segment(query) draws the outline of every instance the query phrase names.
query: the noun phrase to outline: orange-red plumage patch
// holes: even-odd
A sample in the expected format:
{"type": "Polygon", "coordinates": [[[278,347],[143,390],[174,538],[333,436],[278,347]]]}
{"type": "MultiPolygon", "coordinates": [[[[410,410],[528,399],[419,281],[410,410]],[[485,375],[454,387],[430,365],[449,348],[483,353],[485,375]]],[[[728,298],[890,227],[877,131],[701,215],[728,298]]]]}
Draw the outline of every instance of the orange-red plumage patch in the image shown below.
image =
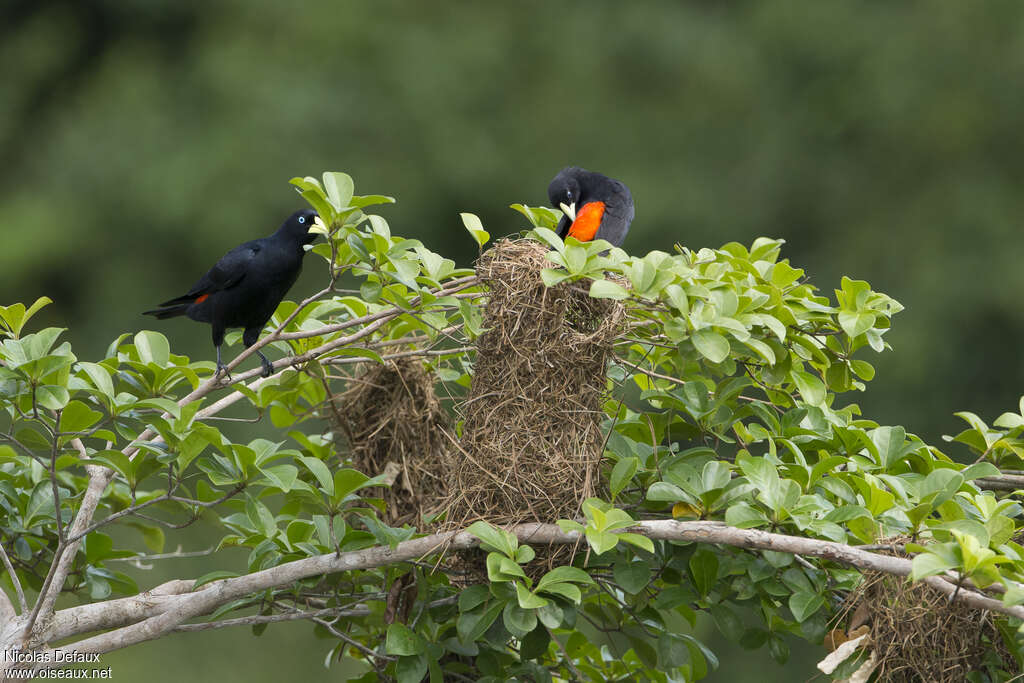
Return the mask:
{"type": "Polygon", "coordinates": [[[195,299],[194,303],[201,303],[206,300],[209,296],[209,294],[204,294],[195,299]]]}
{"type": "Polygon", "coordinates": [[[577,213],[576,219],[569,229],[568,235],[575,237],[579,241],[584,242],[593,240],[596,233],[600,226],[603,215],[605,211],[605,203],[600,201],[595,201],[584,204],[577,213]]]}

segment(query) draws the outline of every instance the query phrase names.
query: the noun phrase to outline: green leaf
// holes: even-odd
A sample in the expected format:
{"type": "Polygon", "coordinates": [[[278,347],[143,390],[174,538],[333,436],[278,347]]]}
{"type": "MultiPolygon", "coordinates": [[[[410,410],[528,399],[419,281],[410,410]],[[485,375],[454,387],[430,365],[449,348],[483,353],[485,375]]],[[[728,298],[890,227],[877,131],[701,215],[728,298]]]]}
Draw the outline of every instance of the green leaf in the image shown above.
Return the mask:
{"type": "Polygon", "coordinates": [[[616,582],[626,593],[636,594],[643,590],[651,581],[652,571],[649,563],[643,560],[636,561],[620,560],[613,566],[613,574],[616,582]]]}
{"type": "Polygon", "coordinates": [[[24,304],[18,303],[5,307],[0,307],[0,317],[11,332],[15,338],[19,336],[23,327],[28,320],[30,318],[44,306],[52,302],[51,298],[43,296],[39,298],[26,310],[24,304]]]}
{"type": "Polygon", "coordinates": [[[52,410],[57,410],[62,408],[67,404],[70,399],[70,394],[67,388],[62,386],[48,385],[43,385],[36,388],[36,400],[40,406],[52,410]]]}
{"type": "Polygon", "coordinates": [[[286,493],[290,491],[298,477],[298,469],[293,465],[285,464],[270,467],[260,468],[260,472],[264,475],[271,486],[280,490],[286,493]]]}
{"type": "Polygon", "coordinates": [[[391,204],[396,202],[395,198],[390,196],[373,194],[371,195],[353,196],[349,202],[350,206],[358,208],[365,208],[369,206],[384,204],[391,204]]]}
{"type": "Polygon", "coordinates": [[[819,377],[808,372],[804,371],[792,371],[791,376],[800,394],[803,398],[805,402],[811,405],[818,406],[823,405],[826,395],[825,386],[819,377]]]}
{"type": "Polygon", "coordinates": [[[429,667],[428,662],[428,658],[422,654],[411,656],[400,656],[396,664],[395,671],[396,678],[398,683],[420,683],[427,673],[429,667]]]}
{"type": "Polygon", "coordinates": [[[76,400],[68,403],[61,413],[60,424],[59,428],[61,432],[70,433],[83,432],[100,420],[104,416],[100,412],[93,410],[81,402],[76,400]]]}
{"type": "Polygon", "coordinates": [[[479,520],[468,527],[466,531],[483,541],[485,551],[492,549],[511,559],[515,558],[519,540],[511,533],[497,528],[485,521],[479,520]]]}
{"type": "Polygon", "coordinates": [[[696,502],[694,498],[675,485],[667,482],[660,481],[652,484],[646,495],[647,500],[651,501],[666,502],[674,502],[679,501],[696,502]]]}
{"type": "Polygon", "coordinates": [[[560,596],[576,604],[580,604],[582,598],[582,594],[580,590],[576,585],[565,582],[560,583],[555,583],[545,587],[543,592],[560,596]]]}
{"type": "Polygon", "coordinates": [[[717,556],[709,550],[701,548],[691,556],[689,563],[689,567],[694,580],[694,586],[702,596],[706,596],[714,585],[717,578],[719,564],[717,556]]]}
{"type": "Polygon", "coordinates": [[[803,591],[793,592],[789,599],[789,607],[798,623],[803,622],[823,607],[825,606],[825,598],[821,594],[803,591]]]}
{"type": "Polygon", "coordinates": [[[423,653],[425,650],[425,641],[404,624],[400,623],[393,623],[388,626],[386,635],[385,650],[387,654],[394,655],[414,655],[423,653]]]}
{"type": "Polygon", "coordinates": [[[537,627],[537,618],[536,613],[532,610],[527,610],[520,607],[517,604],[509,602],[505,607],[503,611],[503,617],[504,625],[513,636],[520,638],[524,636],[537,627]]]}
{"type": "Polygon", "coordinates": [[[878,450],[880,462],[887,468],[899,461],[910,451],[912,447],[905,447],[906,433],[902,427],[895,426],[882,426],[870,431],[869,436],[878,450]]]}
{"type": "Polygon", "coordinates": [[[203,575],[196,579],[191,589],[193,591],[204,585],[218,580],[237,577],[239,573],[225,570],[218,570],[203,575]]]}
{"type": "Polygon", "coordinates": [[[114,389],[109,370],[103,365],[97,363],[87,362],[78,362],[78,367],[86,373],[94,387],[107,397],[113,398],[114,394],[114,389]]]}
{"type": "Polygon", "coordinates": [[[876,321],[876,315],[872,313],[864,311],[840,311],[838,315],[838,320],[844,332],[851,337],[856,337],[866,332],[873,327],[876,321]]]}
{"type": "Polygon", "coordinates": [[[147,548],[152,552],[159,553],[163,552],[165,544],[165,535],[162,527],[147,525],[149,524],[136,523],[131,525],[139,531],[147,548]]]}
{"type": "Polygon", "coordinates": [[[349,468],[344,468],[335,472],[333,479],[333,493],[331,494],[332,500],[336,503],[341,503],[348,496],[361,488],[370,481],[369,477],[359,471],[349,468]]]}
{"type": "Polygon", "coordinates": [[[141,362],[147,364],[155,364],[164,368],[169,362],[170,350],[168,341],[162,333],[145,330],[135,334],[134,343],[141,362]]]}
{"type": "Polygon", "coordinates": [[[520,650],[520,655],[521,659],[529,660],[539,658],[547,652],[550,641],[550,635],[548,629],[541,625],[540,625],[522,639],[520,650]]]}
{"type": "Polygon", "coordinates": [[[308,456],[300,456],[300,460],[319,482],[321,488],[331,497],[334,493],[334,479],[325,463],[321,460],[317,458],[308,456]]]}
{"type": "Polygon", "coordinates": [[[589,296],[593,298],[603,298],[617,300],[622,300],[628,298],[628,294],[627,290],[618,284],[608,280],[594,280],[591,285],[589,292],[589,296]]]}
{"type": "Polygon", "coordinates": [[[569,273],[556,269],[543,269],[541,272],[541,279],[546,287],[551,287],[571,277],[569,273]]]}
{"type": "Polygon", "coordinates": [[[466,588],[459,594],[458,603],[459,610],[462,612],[467,612],[486,602],[491,597],[489,591],[485,585],[475,585],[466,588]]]}
{"type": "Polygon", "coordinates": [[[571,582],[585,584],[594,584],[593,580],[588,573],[575,567],[567,566],[561,566],[548,571],[539,581],[536,588],[538,592],[553,584],[571,582]]]}
{"type": "Polygon", "coordinates": [[[531,232],[535,236],[557,252],[562,253],[565,249],[565,245],[555,232],[547,228],[539,227],[531,232]]]}
{"type": "Polygon", "coordinates": [[[743,343],[752,349],[770,365],[774,365],[777,361],[776,354],[770,345],[762,341],[751,338],[743,341],[743,343]]]}
{"type": "Polygon", "coordinates": [[[668,301],[673,307],[682,314],[685,315],[689,312],[689,304],[687,295],[684,289],[679,284],[671,284],[662,289],[662,297],[668,301]]]}
{"type": "Polygon", "coordinates": [[[959,565],[955,558],[948,556],[941,556],[932,552],[927,552],[922,553],[914,557],[912,561],[912,566],[911,579],[915,581],[928,576],[936,575],[955,568],[959,565]]]}
{"type": "Polygon", "coordinates": [[[618,535],[608,532],[598,531],[589,527],[585,531],[586,538],[592,550],[598,555],[600,555],[615,548],[619,540],[618,535]]]}
{"type": "Polygon", "coordinates": [[[457,619],[456,626],[460,640],[464,643],[470,643],[480,638],[490,627],[501,613],[506,603],[499,600],[493,600],[486,608],[480,608],[463,614],[457,619]]]}
{"type": "Polygon", "coordinates": [[[542,607],[550,603],[549,601],[537,595],[524,586],[518,581],[514,582],[519,606],[524,609],[533,609],[542,607]]]}
{"type": "Polygon", "coordinates": [[[325,172],[323,175],[323,186],[328,200],[338,213],[347,208],[350,204],[354,190],[354,183],[352,179],[348,174],[340,172],[325,172]]]}
{"type": "Polygon", "coordinates": [[[730,347],[728,340],[722,335],[708,328],[699,330],[695,331],[691,337],[693,343],[698,352],[713,363],[720,363],[729,355],[730,347]]]}
{"type": "Polygon", "coordinates": [[[745,502],[741,501],[728,507],[726,510],[725,520],[728,525],[743,529],[764,526],[771,522],[764,513],[745,502]]]}
{"type": "Polygon", "coordinates": [[[471,213],[461,213],[460,215],[465,227],[480,248],[489,241],[490,235],[483,227],[479,217],[471,213]]]}
{"type": "Polygon", "coordinates": [[[556,525],[565,533],[578,532],[582,533],[584,530],[584,526],[576,521],[560,519],[556,521],[556,525]]]}
{"type": "Polygon", "coordinates": [[[120,451],[114,450],[105,450],[92,456],[91,461],[96,464],[107,466],[113,469],[126,478],[132,478],[133,468],[132,460],[126,455],[120,451]]]}
{"type": "Polygon", "coordinates": [[[782,289],[787,288],[805,275],[803,270],[794,268],[786,262],[779,262],[772,267],[771,281],[773,285],[782,289]]]}
{"type": "Polygon", "coordinates": [[[521,204],[513,204],[509,206],[526,217],[534,228],[541,227],[549,229],[556,227],[561,217],[561,212],[553,210],[547,207],[531,207],[521,204]]]}
{"type": "Polygon", "coordinates": [[[488,553],[486,564],[488,572],[488,579],[493,582],[510,582],[518,578],[526,579],[526,576],[521,567],[515,561],[496,552],[488,553]]]}
{"type": "Polygon", "coordinates": [[[519,564],[524,564],[532,561],[536,556],[536,554],[532,547],[528,545],[523,545],[516,548],[514,561],[519,564]]]}
{"type": "Polygon", "coordinates": [[[632,533],[621,533],[617,534],[619,540],[625,542],[652,553],[654,552],[654,548],[653,541],[649,538],[640,534],[632,533]]]}
{"type": "Polygon", "coordinates": [[[722,603],[710,605],[709,611],[721,633],[729,640],[733,642],[739,642],[746,630],[746,627],[730,605],[722,603]]]}
{"type": "Polygon", "coordinates": [[[853,372],[861,379],[865,381],[869,381],[873,379],[875,374],[875,368],[869,363],[862,360],[850,360],[850,366],[853,372]]]}
{"type": "Polygon", "coordinates": [[[618,461],[612,471],[609,483],[613,499],[619,494],[632,479],[638,470],[640,462],[638,458],[634,457],[628,457],[618,461]]]}

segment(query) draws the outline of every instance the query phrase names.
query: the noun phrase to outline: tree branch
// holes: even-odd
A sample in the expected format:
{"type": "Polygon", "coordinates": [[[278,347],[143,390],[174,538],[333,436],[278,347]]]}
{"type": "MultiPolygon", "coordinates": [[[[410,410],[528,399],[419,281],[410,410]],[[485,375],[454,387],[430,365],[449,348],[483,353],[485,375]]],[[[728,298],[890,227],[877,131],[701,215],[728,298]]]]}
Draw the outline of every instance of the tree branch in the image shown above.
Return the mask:
{"type": "MultiPolygon", "coordinates": [[[[10,577],[18,599],[21,613],[23,614],[28,611],[27,603],[22,586],[8,555],[1,542],[0,544],[0,557],[7,572],[10,577]]],[[[11,605],[10,612],[14,613],[13,605],[11,605]]],[[[6,593],[3,593],[3,597],[7,598],[6,593]]],[[[14,614],[10,616],[13,618],[14,614]]]]}
{"type": "MultiPolygon", "coordinates": [[[[54,605],[61,591],[81,542],[80,538],[74,541],[59,544],[54,558],[35,605],[24,630],[24,640],[27,645],[30,640],[38,618],[41,614],[45,623],[52,614],[54,605]]],[[[96,465],[86,465],[90,480],[69,533],[73,536],[89,525],[105,489],[113,476],[113,471],[96,465]]]]}
{"type": "MultiPolygon", "coordinates": [[[[139,596],[70,608],[56,613],[48,636],[53,640],[110,628],[116,629],[76,642],[73,648],[80,652],[107,652],[156,638],[178,629],[186,620],[210,613],[222,604],[271,588],[286,586],[303,578],[338,572],[366,569],[416,560],[436,552],[479,546],[479,540],[470,533],[454,531],[422,537],[400,543],[394,549],[382,546],[337,554],[333,553],[301,559],[247,575],[214,582],[195,592],[188,592],[192,582],[176,581],[139,596]]],[[[859,568],[901,576],[909,575],[913,566],[910,559],[874,553],[840,543],[780,534],[753,529],[738,529],[718,522],[652,520],[641,522],[626,530],[659,540],[705,543],[804,555],[859,568]]],[[[1024,618],[1024,606],[1010,606],[963,586],[959,589],[947,579],[933,575],[922,580],[930,586],[972,607],[1024,618]]],[[[556,525],[532,523],[511,528],[522,542],[538,544],[571,544],[581,540],[577,532],[563,532],[556,525]]]]}
{"type": "Polygon", "coordinates": [[[976,478],[973,482],[980,488],[989,490],[1012,491],[1024,489],[1024,476],[1009,474],[1002,474],[997,476],[976,478]]]}
{"type": "MultiPolygon", "coordinates": [[[[239,625],[249,625],[325,617],[348,618],[369,616],[372,612],[368,606],[357,606],[349,608],[338,607],[309,611],[297,610],[278,614],[264,615],[254,615],[218,621],[192,624],[184,624],[176,627],[173,632],[193,632],[224,628],[239,625]]],[[[426,606],[427,609],[457,603],[457,595],[433,601],[426,606]]]]}

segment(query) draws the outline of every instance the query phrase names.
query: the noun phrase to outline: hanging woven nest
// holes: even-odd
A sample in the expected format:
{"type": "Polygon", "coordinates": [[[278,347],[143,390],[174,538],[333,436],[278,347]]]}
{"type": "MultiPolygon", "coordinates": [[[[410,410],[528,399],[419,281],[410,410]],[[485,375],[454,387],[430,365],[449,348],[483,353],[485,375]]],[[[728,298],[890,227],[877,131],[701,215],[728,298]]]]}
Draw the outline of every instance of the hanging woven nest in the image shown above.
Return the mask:
{"type": "Polygon", "coordinates": [[[447,480],[443,473],[444,452],[449,442],[443,435],[449,421],[434,392],[433,376],[417,358],[402,358],[370,365],[347,381],[347,389],[342,393],[329,397],[329,414],[336,433],[344,435],[352,466],[371,477],[383,474],[391,481],[391,486],[372,493],[386,501],[384,521],[393,526],[409,523],[421,529],[427,525],[447,492],[447,480]]]}
{"type": "Polygon", "coordinates": [[[617,301],[590,298],[584,283],[563,283],[550,288],[544,285],[539,273],[553,265],[545,256],[549,248],[533,240],[500,241],[479,258],[476,272],[489,291],[483,320],[486,332],[479,337],[470,394],[461,408],[463,423],[461,439],[448,450],[451,484],[445,506],[447,528],[460,528],[481,518],[500,526],[527,521],[550,522],[579,515],[582,501],[597,494],[604,437],[600,428],[604,416],[602,405],[607,395],[606,367],[624,319],[624,307],[617,301]]]}
{"type": "MultiPolygon", "coordinates": [[[[860,585],[851,593],[837,622],[843,626],[830,632],[826,638],[826,645],[844,660],[857,661],[850,668],[862,668],[860,681],[873,674],[872,680],[900,683],[953,683],[968,680],[968,674],[989,668],[1015,672],[1017,664],[1005,645],[992,613],[970,607],[959,601],[950,602],[947,595],[922,582],[911,583],[906,578],[884,573],[867,571],[860,585]],[[845,655],[838,649],[845,641],[863,638],[853,647],[847,646],[852,654],[845,655]]],[[[894,539],[894,547],[906,539],[894,539]]]]}

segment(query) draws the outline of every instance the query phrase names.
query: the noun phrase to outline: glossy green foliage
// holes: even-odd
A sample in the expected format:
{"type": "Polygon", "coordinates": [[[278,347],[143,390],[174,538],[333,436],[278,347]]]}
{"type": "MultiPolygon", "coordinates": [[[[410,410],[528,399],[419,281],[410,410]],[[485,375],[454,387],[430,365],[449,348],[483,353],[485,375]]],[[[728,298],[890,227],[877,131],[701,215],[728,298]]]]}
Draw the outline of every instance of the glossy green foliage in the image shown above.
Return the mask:
{"type": "MultiPolygon", "coordinates": [[[[849,567],[772,552],[650,539],[630,528],[643,519],[696,519],[848,544],[873,544],[895,536],[912,539],[915,578],[946,572],[981,587],[1000,584],[1006,605],[1024,604],[1024,549],[1018,543],[1021,505],[978,485],[1004,468],[1024,469],[1024,416],[1006,413],[991,427],[967,412],[968,430],[955,437],[978,455],[976,463],[965,467],[902,428],[865,419],[847,396],[865,388],[899,303],[861,281],[844,278],[830,296],[813,286],[804,272],[781,257],[782,241],[761,238],[751,245],[631,255],[606,243],[564,242],[552,232],[557,211],[515,205],[549,249],[545,283],[585,282],[591,296],[621,301],[627,321],[608,369],[604,482],[608,500],[587,499],[579,519],[558,521],[563,531],[578,533],[583,544],[568,564],[537,573],[534,548],[507,531],[479,521],[468,530],[482,541],[487,582],[466,587],[426,561],[338,573],[279,587],[223,605],[211,618],[242,610],[270,613],[315,604],[362,611],[316,629],[333,643],[328,657],[375,661],[361,680],[440,681],[447,672],[476,680],[631,679],[698,680],[718,665],[715,655],[693,634],[698,611],[708,613],[725,636],[785,661],[787,634],[820,643],[841,592],[854,587],[859,575],[849,567]]],[[[404,354],[421,357],[435,378],[439,395],[458,399],[469,383],[484,296],[472,273],[416,241],[393,235],[387,222],[367,209],[394,200],[382,195],[355,196],[353,179],[341,172],[291,180],[320,217],[314,251],[326,268],[326,287],[303,305],[284,301],[272,321],[274,354],[296,357],[295,366],[264,380],[233,385],[248,413],[268,417],[279,437],[246,439],[211,418],[223,393],[205,393],[213,364],[173,354],[165,336],[148,330],[116,339],[102,360],[81,361],[55,327],[27,333],[26,322],[46,301],[0,308],[0,515],[1,540],[23,585],[36,592],[80,505],[92,465],[107,469],[111,478],[64,589],[90,601],[139,590],[116,562],[162,552],[166,536],[204,516],[224,530],[218,547],[247,548],[247,561],[196,579],[196,585],[316,555],[398,545],[420,530],[386,525],[380,491],[391,480],[377,472],[358,472],[318,419],[349,377],[340,370],[404,354]],[[139,534],[109,533],[127,526],[139,534]]],[[[469,236],[482,248],[490,237],[477,216],[462,214],[469,236]]]]}

